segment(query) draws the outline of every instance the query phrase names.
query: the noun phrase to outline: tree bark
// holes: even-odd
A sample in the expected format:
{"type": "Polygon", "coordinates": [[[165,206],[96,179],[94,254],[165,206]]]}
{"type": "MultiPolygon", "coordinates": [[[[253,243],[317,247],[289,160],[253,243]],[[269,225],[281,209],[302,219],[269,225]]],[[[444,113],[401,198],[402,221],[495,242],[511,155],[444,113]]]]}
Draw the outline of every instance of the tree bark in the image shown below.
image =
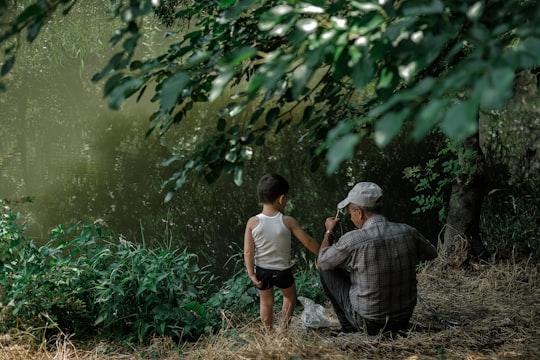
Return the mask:
{"type": "Polygon", "coordinates": [[[468,260],[476,261],[486,258],[488,254],[480,235],[480,215],[487,184],[487,177],[485,173],[485,158],[479,143],[479,135],[478,131],[463,142],[463,148],[466,152],[471,149],[478,155],[472,160],[460,157],[459,161],[460,167],[468,169],[472,166],[476,166],[474,173],[466,172],[459,176],[453,186],[448,208],[447,222],[444,233],[443,241],[440,253],[451,266],[459,267],[468,260]]]}

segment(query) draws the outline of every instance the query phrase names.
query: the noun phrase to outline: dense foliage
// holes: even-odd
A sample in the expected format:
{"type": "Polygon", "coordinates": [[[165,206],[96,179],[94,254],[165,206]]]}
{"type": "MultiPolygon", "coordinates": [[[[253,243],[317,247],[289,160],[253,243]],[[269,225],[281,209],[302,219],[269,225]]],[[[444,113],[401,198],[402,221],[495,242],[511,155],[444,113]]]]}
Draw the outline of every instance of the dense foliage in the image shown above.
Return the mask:
{"type": "MultiPolygon", "coordinates": [[[[201,141],[189,159],[180,159],[182,164],[167,184],[173,191],[182,186],[193,171],[212,182],[223,172],[233,174],[238,185],[242,182],[245,164],[252,158],[254,147],[264,144],[266,136],[290,126],[302,129],[299,138],[308,144],[314,168],[325,155],[330,174],[344,161],[351,158],[361,139],[366,135],[373,136],[379,145],[387,145],[399,132],[405,123],[413,123],[412,139],[420,139],[438,126],[447,136],[462,138],[476,131],[478,110],[482,108],[501,108],[510,97],[516,72],[539,66],[540,31],[537,25],[540,19],[540,8],[534,0],[447,1],[427,0],[413,2],[373,1],[360,2],[311,0],[307,1],[192,1],[184,0],[157,2],[147,0],[113,1],[113,15],[123,23],[110,40],[112,46],[120,46],[103,70],[94,77],[95,81],[105,80],[104,91],[111,108],[119,108],[124,99],[150,91],[158,107],[151,119],[150,132],[159,127],[161,133],[167,132],[171,125],[183,120],[195,104],[215,101],[223,96],[229,99],[219,112],[214,114],[216,134],[208,139],[201,141]],[[173,26],[168,34],[171,44],[165,52],[140,59],[136,56],[137,46],[145,29],[143,19],[155,12],[173,26]],[[251,115],[240,124],[234,119],[246,109],[251,115]]],[[[15,36],[26,29],[27,39],[33,41],[52,14],[59,9],[67,14],[77,1],[58,0],[32,3],[1,31],[0,40],[4,48],[3,76],[14,66],[19,40],[15,36]]],[[[8,8],[8,0],[0,1],[0,8],[8,8]]]]}
{"type": "Polygon", "coordinates": [[[194,255],[183,252],[151,250],[141,245],[136,245],[125,240],[118,241],[111,233],[103,231],[100,226],[84,225],[79,230],[75,227],[64,229],[60,226],[54,230],[49,243],[39,246],[29,239],[18,236],[19,232],[15,224],[16,215],[5,212],[2,221],[2,273],[0,279],[2,303],[8,305],[2,308],[4,330],[18,321],[24,328],[37,330],[58,327],[66,332],[84,336],[100,334],[104,336],[114,335],[120,337],[131,335],[142,341],[150,334],[158,334],[190,338],[198,337],[210,323],[205,309],[198,301],[206,296],[211,278],[207,271],[199,269],[194,255]]]}

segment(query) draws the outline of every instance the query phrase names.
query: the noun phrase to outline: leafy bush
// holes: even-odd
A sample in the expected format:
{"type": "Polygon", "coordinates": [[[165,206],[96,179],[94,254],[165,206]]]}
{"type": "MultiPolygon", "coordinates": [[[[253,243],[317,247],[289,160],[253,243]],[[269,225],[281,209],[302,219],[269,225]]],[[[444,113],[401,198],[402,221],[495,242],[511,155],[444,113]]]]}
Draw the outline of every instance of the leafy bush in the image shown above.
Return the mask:
{"type": "Polygon", "coordinates": [[[437,158],[428,160],[423,167],[419,166],[408,167],[403,170],[403,178],[407,179],[414,183],[416,195],[411,200],[417,204],[416,209],[411,213],[416,214],[424,213],[430,210],[434,209],[438,210],[439,221],[444,225],[447,215],[447,208],[448,200],[452,184],[458,179],[463,179],[466,183],[470,182],[477,171],[477,163],[478,154],[471,150],[464,150],[457,140],[452,139],[446,141],[446,146],[437,152],[437,158]]]}
{"type": "Polygon", "coordinates": [[[18,226],[17,221],[19,216],[10,212],[8,207],[4,207],[0,224],[0,237],[1,243],[0,254],[2,269],[0,276],[0,301],[3,305],[2,310],[3,328],[8,327],[14,323],[19,323],[27,329],[53,328],[58,324],[49,321],[60,321],[63,327],[71,330],[76,323],[88,324],[90,316],[82,294],[86,288],[79,285],[85,278],[78,267],[62,256],[63,245],[53,246],[46,245],[39,247],[30,239],[24,239],[23,232],[26,226],[18,226]]]}
{"type": "Polygon", "coordinates": [[[258,316],[259,310],[259,296],[257,290],[246,273],[245,269],[240,269],[233,274],[230,278],[225,281],[221,287],[207,302],[208,308],[220,313],[223,312],[231,314],[242,320],[258,316]]]}
{"type": "Polygon", "coordinates": [[[201,305],[213,288],[213,276],[198,266],[196,255],[174,250],[151,249],[115,237],[95,224],[85,224],[64,229],[61,225],[52,231],[50,241],[41,247],[22,235],[24,228],[16,224],[17,216],[5,208],[0,224],[1,248],[0,301],[6,305],[2,309],[2,324],[5,330],[19,322],[27,330],[38,333],[45,327],[59,327],[65,332],[75,333],[79,336],[98,334],[105,338],[135,338],[141,342],[153,335],[171,336],[180,339],[197,339],[202,333],[212,331],[212,325],[218,322],[209,317],[212,313],[201,305]]]}
{"type": "Polygon", "coordinates": [[[93,325],[99,325],[107,333],[113,333],[119,329],[125,329],[119,333],[135,334],[140,341],[150,334],[173,336],[178,339],[183,338],[197,339],[204,331],[211,331],[207,327],[206,309],[199,303],[200,299],[205,297],[205,286],[213,281],[208,272],[200,269],[196,262],[196,255],[172,250],[149,249],[144,246],[121,240],[119,244],[112,244],[96,256],[90,259],[91,265],[99,274],[95,282],[93,299],[99,313],[93,325]]]}

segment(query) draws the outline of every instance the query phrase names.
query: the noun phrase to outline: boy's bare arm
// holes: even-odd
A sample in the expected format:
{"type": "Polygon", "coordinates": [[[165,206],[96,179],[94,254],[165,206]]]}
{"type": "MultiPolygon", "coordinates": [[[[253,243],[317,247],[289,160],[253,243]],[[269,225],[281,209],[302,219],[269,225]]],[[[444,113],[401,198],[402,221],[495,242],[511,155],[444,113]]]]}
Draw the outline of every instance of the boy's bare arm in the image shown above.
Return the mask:
{"type": "Polygon", "coordinates": [[[252,234],[252,229],[256,226],[257,220],[253,218],[250,218],[246,226],[244,237],[244,259],[246,268],[248,275],[254,284],[258,287],[262,286],[262,282],[258,281],[254,272],[254,261],[255,249],[254,240],[252,234]]]}
{"type": "Polygon", "coordinates": [[[310,251],[316,255],[318,255],[319,249],[319,244],[313,237],[308,234],[299,226],[298,222],[293,218],[288,215],[285,219],[285,223],[289,228],[292,234],[310,251]]]}

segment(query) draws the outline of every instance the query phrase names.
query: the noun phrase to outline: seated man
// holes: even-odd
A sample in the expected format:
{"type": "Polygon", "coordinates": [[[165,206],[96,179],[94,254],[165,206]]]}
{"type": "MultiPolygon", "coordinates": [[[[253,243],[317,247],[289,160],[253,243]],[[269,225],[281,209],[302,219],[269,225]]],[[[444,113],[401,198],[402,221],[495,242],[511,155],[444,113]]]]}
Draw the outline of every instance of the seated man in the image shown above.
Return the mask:
{"type": "Polygon", "coordinates": [[[318,257],[318,264],[323,287],[332,304],[341,326],[341,331],[346,332],[364,331],[369,335],[373,336],[385,331],[398,331],[407,329],[417,301],[417,290],[416,267],[421,261],[434,259],[437,255],[436,248],[414,228],[405,224],[390,222],[380,213],[382,204],[383,194],[382,190],[377,184],[370,182],[360,182],[354,186],[345,199],[338,204],[338,209],[347,208],[356,229],[346,233],[334,242],[334,229],[340,218],[327,218],[325,224],[326,230],[318,257]]]}

